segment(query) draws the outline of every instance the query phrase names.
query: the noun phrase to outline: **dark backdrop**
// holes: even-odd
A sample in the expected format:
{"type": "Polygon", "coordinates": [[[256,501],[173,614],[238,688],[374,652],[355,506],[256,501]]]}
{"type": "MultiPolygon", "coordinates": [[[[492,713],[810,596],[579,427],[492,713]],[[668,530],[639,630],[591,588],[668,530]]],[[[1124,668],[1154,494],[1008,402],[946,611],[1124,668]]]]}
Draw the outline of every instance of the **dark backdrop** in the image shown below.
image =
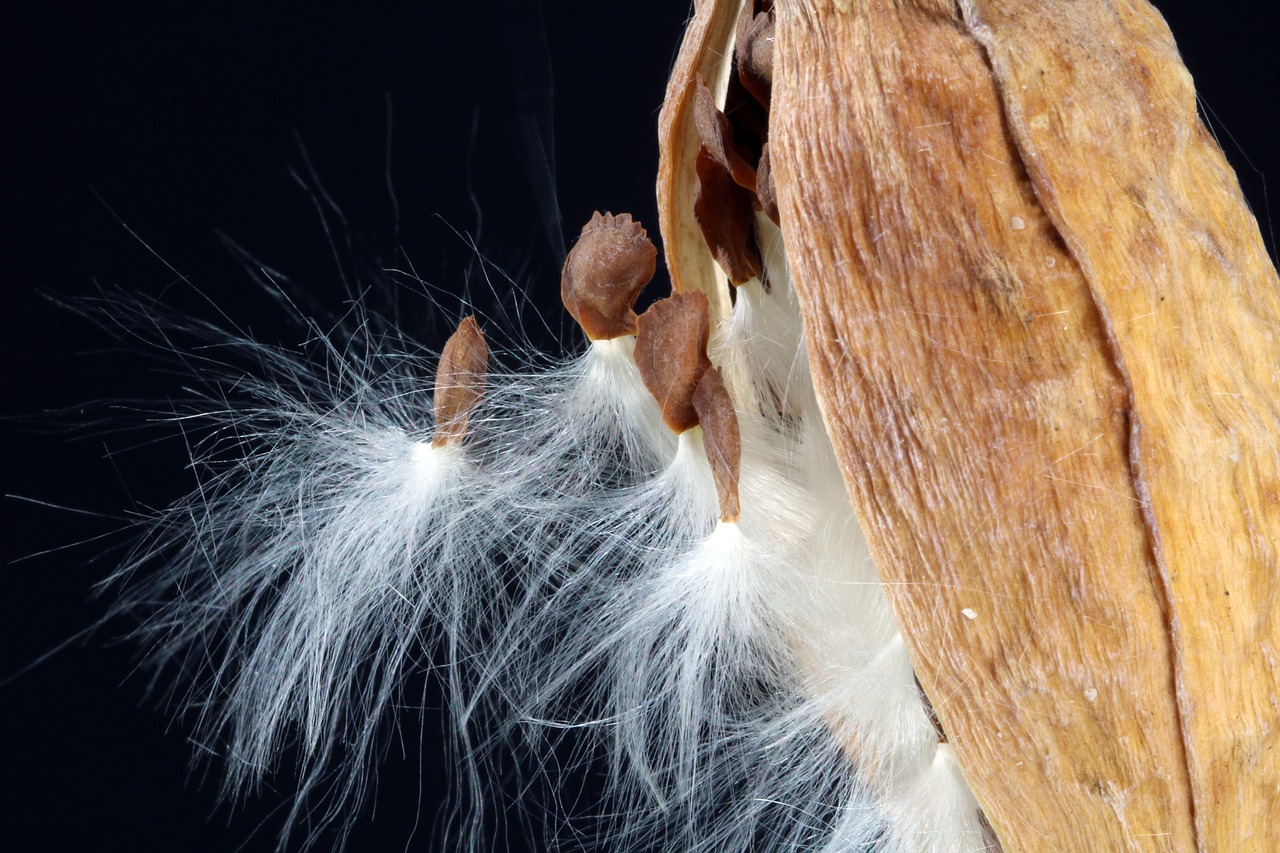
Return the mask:
{"type": "MultiPolygon", "coordinates": [[[[0,679],[17,672],[92,623],[102,612],[90,586],[107,573],[130,509],[169,502],[191,487],[173,429],[118,431],[116,423],[139,418],[95,402],[180,396],[179,380],[132,356],[102,331],[46,297],[80,298],[113,287],[217,317],[180,273],[233,321],[267,340],[290,341],[297,333],[251,283],[219,233],[302,284],[324,310],[340,310],[344,288],[313,202],[290,173],[321,183],[346,218],[339,231],[371,267],[412,267],[439,291],[486,298],[479,253],[523,284],[552,327],[537,335],[546,347],[568,338],[556,309],[561,224],[569,239],[595,208],[631,211],[655,232],[656,118],[688,7],[680,0],[644,4],[577,0],[455,2],[328,4],[203,3],[26,4],[3,24],[0,127],[4,141],[2,302],[3,482],[4,580],[0,587],[0,679]],[[554,138],[555,195],[533,143],[554,138]]],[[[186,729],[148,701],[131,646],[115,642],[126,626],[112,625],[68,646],[0,689],[0,845],[11,850],[258,850],[274,845],[273,811],[287,793],[287,781],[232,816],[216,804],[216,786],[192,760],[186,729]]],[[[1280,69],[1268,14],[1196,3],[1162,3],[1224,146],[1269,237],[1272,227],[1262,175],[1280,176],[1275,113],[1280,69]]],[[[384,769],[376,816],[360,823],[352,850],[400,849],[419,820],[415,844],[431,848],[434,815],[442,794],[440,720],[428,712],[421,726],[428,753],[420,768],[415,746],[384,769]]],[[[411,312],[418,336],[439,343],[442,332],[425,312],[411,312]]],[[[517,830],[509,845],[518,851],[533,843],[517,830]]]]}

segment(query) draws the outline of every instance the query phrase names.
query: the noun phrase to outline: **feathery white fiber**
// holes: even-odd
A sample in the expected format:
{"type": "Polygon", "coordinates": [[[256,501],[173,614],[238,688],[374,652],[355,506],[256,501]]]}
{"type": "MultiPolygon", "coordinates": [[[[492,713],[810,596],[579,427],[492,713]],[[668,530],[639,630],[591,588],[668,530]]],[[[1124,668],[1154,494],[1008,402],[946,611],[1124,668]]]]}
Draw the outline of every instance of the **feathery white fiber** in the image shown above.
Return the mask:
{"type": "MultiPolygon", "coordinates": [[[[801,322],[779,231],[766,216],[755,217],[763,273],[738,287],[731,318],[710,333],[710,352],[687,348],[707,303],[699,296],[637,322],[629,306],[654,266],[643,230],[628,217],[596,216],[588,226],[595,250],[566,265],[567,299],[601,336],[567,362],[517,353],[514,368],[472,357],[447,345],[438,363],[399,335],[312,333],[313,349],[289,354],[234,336],[223,348],[247,355],[252,378],[204,353],[193,364],[213,387],[194,410],[211,430],[192,450],[200,487],[190,498],[160,516],[119,576],[134,584],[124,606],[153,610],[145,629],[156,660],[185,670],[201,742],[227,758],[229,792],[242,795],[296,749],[299,795],[285,828],[306,821],[311,843],[325,825],[354,815],[404,679],[440,660],[474,809],[496,797],[481,774],[491,757],[509,747],[549,774],[553,754],[573,768],[604,768],[606,803],[550,815],[561,840],[613,849],[965,851],[988,846],[981,815],[923,694],[842,481],[810,378],[801,322]],[[611,266],[617,244],[633,252],[625,272],[611,266]],[[670,337],[652,331],[660,321],[678,324],[670,337]]],[[[466,841],[482,846],[479,820],[466,841]]],[[[469,319],[472,347],[485,345],[469,319]]]]}
{"type": "Polygon", "coordinates": [[[735,289],[736,298],[733,311],[713,342],[713,354],[733,381],[738,398],[770,404],[776,412],[795,413],[811,399],[813,393],[802,343],[803,330],[778,227],[763,214],[757,213],[755,221],[764,271],[760,278],[749,280],[735,289]]]}
{"type": "MultiPolygon", "coordinates": [[[[592,342],[583,355],[545,373],[514,376],[496,382],[486,403],[494,429],[492,462],[497,480],[504,485],[509,505],[518,508],[523,501],[539,496],[555,505],[596,493],[607,486],[619,486],[663,469],[675,452],[675,437],[663,426],[658,406],[643,385],[634,360],[635,336],[592,342]]],[[[541,515],[528,506],[521,517],[536,518],[541,515]]]]}
{"type": "Polygon", "coordinates": [[[462,522],[485,489],[464,445],[431,446],[430,374],[414,375],[424,366],[416,356],[355,356],[323,335],[319,357],[285,353],[230,336],[218,349],[229,357],[238,353],[263,374],[255,380],[204,353],[198,362],[214,389],[182,421],[204,421],[208,437],[192,447],[199,489],[158,518],[118,576],[130,582],[122,607],[159,607],[144,628],[156,664],[173,664],[194,678],[189,699],[202,743],[227,756],[228,792],[237,795],[263,778],[284,747],[296,742],[299,754],[299,807],[313,787],[328,787],[330,814],[307,814],[318,823],[339,818],[350,799],[359,797],[384,710],[440,623],[470,612],[455,602],[475,599],[482,585],[486,530],[462,522]],[[158,562],[162,570],[138,581],[158,562]]]}
{"type": "MultiPolygon", "coordinates": [[[[250,384],[240,374],[204,415],[221,424],[197,461],[206,474],[198,493],[160,518],[125,574],[163,558],[166,567],[135,598],[164,602],[148,627],[158,657],[198,671],[192,697],[203,739],[227,756],[232,792],[258,782],[291,742],[300,748],[300,797],[291,820],[338,821],[362,793],[379,733],[401,682],[441,637],[448,647],[450,700],[460,730],[490,731],[537,750],[567,738],[580,761],[603,760],[613,807],[592,820],[597,841],[609,847],[709,850],[977,850],[987,844],[976,806],[947,744],[941,743],[837,469],[807,374],[803,341],[784,263],[774,254],[766,291],[755,282],[739,291],[733,317],[718,334],[715,356],[740,367],[752,392],[739,390],[741,516],[725,521],[700,426],[673,435],[636,367],[634,335],[592,342],[582,356],[535,371],[493,369],[462,440],[434,447],[428,359],[360,355],[333,341],[331,368],[316,372],[301,359],[251,347],[266,376],[250,384]],[[310,792],[328,796],[318,814],[301,797],[310,792]],[[373,364],[396,367],[373,376],[373,364]]],[[[501,742],[463,742],[470,774],[501,742]]],[[[573,832],[591,815],[563,814],[573,832]]]]}

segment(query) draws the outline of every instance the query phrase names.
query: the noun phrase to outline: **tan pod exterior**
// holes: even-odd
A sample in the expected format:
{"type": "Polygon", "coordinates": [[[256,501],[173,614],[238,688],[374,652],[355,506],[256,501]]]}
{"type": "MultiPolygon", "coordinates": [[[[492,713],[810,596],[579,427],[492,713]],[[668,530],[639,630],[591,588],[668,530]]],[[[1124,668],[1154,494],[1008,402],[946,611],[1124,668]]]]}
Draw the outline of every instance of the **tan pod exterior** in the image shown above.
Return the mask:
{"type": "MultiPolygon", "coordinates": [[[[801,304],[815,385],[846,481],[926,692],[998,839],[1005,849],[1280,850],[1280,747],[1278,740],[1280,437],[1280,286],[1231,169],[1197,117],[1192,84],[1161,16],[1145,2],[871,2],[867,0],[778,0],[769,142],[786,252],[801,304]]],[[[662,114],[661,223],[674,284],[708,293],[714,323],[728,309],[727,288],[691,219],[690,80],[701,72],[714,92],[725,77],[739,2],[698,3],[662,114]]]]}

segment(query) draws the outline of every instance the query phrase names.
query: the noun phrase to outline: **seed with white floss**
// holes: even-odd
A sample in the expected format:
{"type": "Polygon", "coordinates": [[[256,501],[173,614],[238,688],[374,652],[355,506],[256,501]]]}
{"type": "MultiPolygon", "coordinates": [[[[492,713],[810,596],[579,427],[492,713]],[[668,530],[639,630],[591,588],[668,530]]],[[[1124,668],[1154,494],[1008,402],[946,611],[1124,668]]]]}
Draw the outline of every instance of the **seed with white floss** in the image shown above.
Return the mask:
{"type": "Polygon", "coordinates": [[[744,681],[744,651],[756,635],[758,585],[752,583],[754,559],[736,521],[738,434],[732,403],[706,357],[707,305],[702,294],[679,294],[655,304],[639,318],[636,350],[639,373],[662,410],[668,428],[679,436],[676,454],[665,470],[648,482],[607,495],[593,508],[594,522],[620,535],[587,542],[589,548],[556,549],[540,558],[566,567],[541,623],[534,617],[521,644],[539,648],[539,655],[525,663],[526,715],[566,726],[597,726],[608,734],[619,769],[617,783],[640,813],[668,810],[693,796],[723,731],[708,732],[722,721],[744,681]],[[581,696],[596,697],[584,706],[581,696]]]}
{"type": "Polygon", "coordinates": [[[518,715],[552,717],[556,694],[548,685],[558,674],[543,675],[539,652],[577,628],[618,579],[637,573],[635,551],[644,543],[654,551],[681,550],[691,535],[681,532],[688,524],[650,521],[650,514],[675,503],[666,515],[680,520],[692,514],[701,520],[706,510],[684,510],[691,492],[666,474],[680,454],[676,436],[664,425],[661,408],[646,388],[636,361],[638,324],[633,305],[656,268],[656,250],[642,227],[627,214],[593,214],[562,269],[561,298],[590,341],[585,354],[545,372],[504,376],[491,395],[492,434],[488,436],[494,497],[483,522],[503,531],[509,577],[503,602],[490,602],[493,636],[473,658],[477,676],[462,715],[469,717],[482,695],[497,692],[516,702],[518,715]]]}
{"type": "Polygon", "coordinates": [[[137,609],[168,600],[141,630],[153,648],[152,663],[200,673],[189,694],[202,744],[229,755],[227,789],[233,797],[258,784],[295,738],[298,745],[298,794],[288,821],[339,819],[361,799],[384,713],[433,632],[423,630],[485,583],[485,536],[465,518],[486,488],[466,446],[467,423],[484,383],[483,336],[469,317],[447,347],[437,382],[435,409],[443,415],[439,445],[421,438],[431,427],[433,410],[416,395],[391,390],[425,385],[425,377],[374,375],[376,360],[343,362],[332,372],[317,371],[311,362],[248,342],[237,342],[257,360],[262,376],[254,387],[243,373],[233,374],[211,414],[216,436],[237,435],[234,445],[209,444],[195,463],[206,474],[198,492],[160,517],[120,574],[125,577],[148,563],[163,563],[163,569],[147,583],[128,589],[119,607],[137,609]],[[327,811],[311,812],[310,793],[324,797],[327,811]],[[256,389],[247,402],[232,396],[247,386],[256,389]]]}
{"type": "Polygon", "coordinates": [[[803,339],[803,329],[788,270],[779,228],[762,215],[757,213],[757,232],[765,265],[761,278],[748,281],[737,287],[733,309],[727,321],[717,330],[712,347],[713,356],[721,366],[733,394],[750,411],[773,419],[798,416],[814,396],[803,339]]]}
{"type": "Polygon", "coordinates": [[[494,391],[491,410],[495,429],[491,438],[495,472],[515,526],[532,519],[534,528],[524,525],[526,538],[537,538],[539,526],[560,524],[567,502],[578,502],[584,513],[601,491],[631,486],[665,468],[675,452],[675,438],[663,427],[660,410],[646,390],[635,360],[637,321],[633,305],[656,268],[656,250],[642,227],[628,215],[596,214],[589,221],[567,259],[561,277],[561,297],[566,308],[579,323],[590,342],[585,354],[546,371],[505,376],[494,391]]]}

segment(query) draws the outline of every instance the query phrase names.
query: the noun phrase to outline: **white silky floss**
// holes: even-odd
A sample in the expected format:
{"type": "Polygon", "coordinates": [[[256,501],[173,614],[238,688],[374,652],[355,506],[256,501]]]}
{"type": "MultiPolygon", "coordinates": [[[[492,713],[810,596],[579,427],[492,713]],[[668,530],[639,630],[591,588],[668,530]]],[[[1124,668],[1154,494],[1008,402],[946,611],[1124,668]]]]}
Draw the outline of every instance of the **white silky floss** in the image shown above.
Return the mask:
{"type": "MultiPolygon", "coordinates": [[[[164,516],[123,573],[163,556],[169,565],[135,600],[170,600],[148,627],[159,661],[202,667],[206,679],[191,690],[203,737],[229,751],[229,788],[236,794],[258,782],[296,731],[301,746],[300,791],[288,822],[345,822],[367,783],[368,760],[402,679],[425,659],[424,647],[441,638],[463,772],[479,797],[487,792],[478,770],[498,740],[472,744],[470,723],[483,711],[483,729],[512,744],[519,722],[535,746],[576,731],[575,757],[606,756],[613,807],[598,840],[615,848],[930,851],[983,849],[979,811],[948,746],[940,741],[838,470],[809,376],[800,321],[776,227],[760,216],[765,275],[740,287],[732,316],[715,334],[712,353],[728,380],[742,456],[731,486],[742,510],[723,518],[724,460],[699,425],[674,434],[637,363],[635,333],[600,338],[570,362],[508,372],[486,369],[487,385],[431,443],[419,439],[433,412],[421,402],[422,370],[409,358],[387,382],[334,347],[336,382],[302,361],[270,355],[254,404],[212,413],[236,458],[208,463],[215,472],[189,500],[164,516]],[[310,792],[324,796],[324,812],[306,812],[310,792]]],[[[631,241],[639,225],[603,216],[593,226],[620,224],[631,241]]],[[[457,370],[459,353],[446,346],[439,371],[457,370]]],[[[606,306],[630,314],[630,301],[606,306]]]]}
{"type": "Polygon", "coordinates": [[[523,677],[510,671],[534,665],[516,661],[522,651],[538,647],[539,635],[556,633],[549,623],[561,621],[598,582],[596,572],[611,574],[606,559],[616,550],[623,561],[631,539],[624,534],[641,523],[630,494],[670,464],[677,442],[662,423],[660,411],[640,379],[633,356],[635,336],[591,342],[583,356],[541,374],[510,375],[494,381],[485,408],[487,478],[492,491],[473,522],[498,530],[514,581],[493,624],[502,624],[500,636],[476,650],[478,675],[463,712],[469,716],[490,686],[523,677]]]}
{"type": "Polygon", "coordinates": [[[766,404],[781,412],[795,414],[812,393],[811,382],[802,344],[803,329],[778,226],[761,213],[756,213],[756,232],[764,270],[759,278],[751,279],[735,288],[735,303],[729,318],[716,333],[712,349],[717,360],[734,380],[731,384],[737,398],[744,406],[751,400],[763,411],[766,404]]]}
{"type": "MultiPolygon", "coordinates": [[[[788,641],[804,703],[813,709],[790,717],[798,730],[820,718],[844,752],[845,772],[856,776],[829,840],[835,850],[875,842],[877,849],[909,851],[982,850],[987,843],[976,803],[947,744],[941,744],[861,529],[854,515],[814,396],[798,313],[779,240],[771,221],[756,217],[770,293],[753,280],[738,288],[733,314],[721,333],[718,350],[722,359],[745,366],[760,417],[743,417],[743,522],[753,506],[772,524],[758,539],[790,576],[765,598],[774,605],[776,622],[788,626],[788,641]]],[[[801,801],[813,802],[825,792],[817,787],[801,801]]],[[[809,782],[831,783],[822,774],[809,782]]]]}
{"type": "MultiPolygon", "coordinates": [[[[213,750],[227,752],[228,791],[234,797],[257,785],[285,746],[297,736],[300,749],[297,815],[308,792],[323,786],[334,806],[357,797],[379,726],[408,669],[420,658],[425,633],[457,604],[444,598],[471,598],[474,592],[457,588],[458,579],[479,585],[483,546],[462,519],[483,486],[464,446],[431,447],[407,432],[405,423],[431,424],[431,411],[404,395],[375,401],[378,392],[360,382],[351,394],[314,387],[290,396],[283,386],[271,387],[249,404],[224,404],[204,416],[221,425],[195,464],[205,475],[196,494],[159,518],[119,575],[125,578],[143,564],[165,559],[163,571],[128,594],[121,606],[135,608],[158,599],[167,602],[142,630],[152,647],[153,663],[199,671],[189,696],[200,738],[213,750]]],[[[286,369],[286,357],[278,354],[271,370],[286,369]]]]}
{"type": "Polygon", "coordinates": [[[497,380],[486,403],[494,446],[491,453],[496,478],[509,482],[509,503],[515,507],[538,493],[555,500],[579,497],[612,486],[630,483],[663,469],[675,453],[675,439],[662,423],[661,412],[641,380],[634,359],[635,335],[591,342],[585,353],[567,364],[542,373],[515,375],[497,380]]]}

